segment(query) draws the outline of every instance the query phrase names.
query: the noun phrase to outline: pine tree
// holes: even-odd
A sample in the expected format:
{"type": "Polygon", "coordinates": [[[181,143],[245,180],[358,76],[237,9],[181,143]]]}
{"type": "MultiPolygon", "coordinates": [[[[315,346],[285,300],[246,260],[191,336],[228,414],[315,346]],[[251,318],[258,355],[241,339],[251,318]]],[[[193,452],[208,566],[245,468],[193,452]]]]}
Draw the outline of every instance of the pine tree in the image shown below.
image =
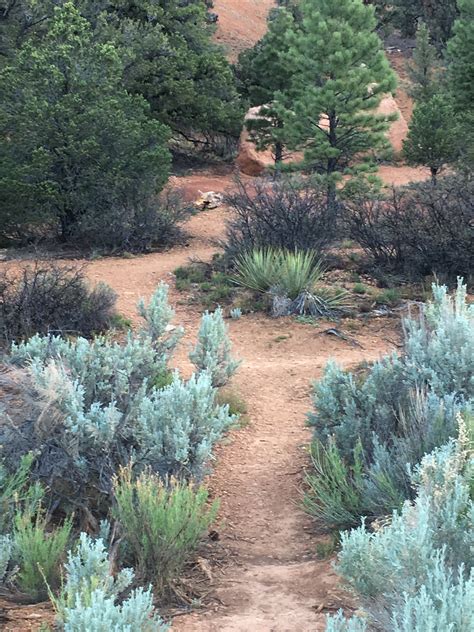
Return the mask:
{"type": "Polygon", "coordinates": [[[293,24],[293,17],[285,8],[278,8],[270,13],[267,34],[251,49],[240,54],[237,70],[237,74],[241,83],[242,90],[252,106],[260,106],[259,117],[248,119],[247,124],[251,138],[259,150],[272,149],[277,170],[283,160],[285,146],[283,134],[283,120],[273,105],[276,93],[287,93],[291,84],[293,70],[288,61],[281,53],[286,50],[286,37],[293,24]]]}
{"type": "Polygon", "coordinates": [[[448,45],[448,81],[461,131],[460,137],[462,160],[470,166],[474,165],[474,0],[459,0],[460,16],[454,26],[454,34],[448,45]]]}
{"type": "Polygon", "coordinates": [[[459,20],[455,23],[454,30],[454,34],[448,45],[449,67],[451,90],[454,96],[456,107],[460,110],[470,109],[474,107],[474,0],[459,0],[459,4],[461,12],[459,20]]]}
{"type": "Polygon", "coordinates": [[[449,95],[443,94],[436,94],[427,100],[420,102],[416,105],[410,125],[408,136],[404,143],[404,154],[409,164],[429,166],[433,184],[437,183],[437,176],[443,166],[454,161],[457,156],[458,141],[454,123],[455,117],[449,95]]]}
{"type": "Polygon", "coordinates": [[[98,232],[107,231],[118,209],[135,212],[136,208],[149,203],[154,195],[161,190],[167,180],[170,158],[167,146],[168,129],[150,118],[148,105],[142,97],[129,95],[122,86],[123,67],[119,54],[111,43],[95,43],[90,25],[70,2],[55,9],[45,36],[38,41],[27,41],[13,61],[0,72],[0,184],[0,205],[2,216],[2,233],[8,233],[9,227],[34,223],[40,226],[51,223],[65,241],[77,236],[86,225],[94,224],[98,232]]]}
{"type": "Polygon", "coordinates": [[[439,75],[441,70],[438,55],[435,47],[431,45],[429,32],[425,24],[421,24],[417,30],[416,46],[411,60],[407,65],[407,69],[410,80],[412,84],[409,89],[410,94],[416,101],[429,99],[436,92],[439,75]]]}
{"type": "Polygon", "coordinates": [[[395,89],[395,77],[383,52],[381,41],[374,32],[376,24],[373,7],[364,5],[362,0],[341,0],[336,3],[323,0],[302,0],[300,7],[303,17],[301,25],[297,25],[289,32],[287,40],[289,48],[285,58],[293,69],[292,104],[289,108],[284,94],[277,95],[276,107],[284,122],[285,134],[289,141],[290,147],[304,152],[304,167],[324,176],[328,190],[328,201],[333,207],[336,195],[336,183],[342,173],[354,172],[361,168],[351,163],[357,155],[387,146],[385,135],[388,125],[387,117],[373,113],[383,95],[395,89]]]}

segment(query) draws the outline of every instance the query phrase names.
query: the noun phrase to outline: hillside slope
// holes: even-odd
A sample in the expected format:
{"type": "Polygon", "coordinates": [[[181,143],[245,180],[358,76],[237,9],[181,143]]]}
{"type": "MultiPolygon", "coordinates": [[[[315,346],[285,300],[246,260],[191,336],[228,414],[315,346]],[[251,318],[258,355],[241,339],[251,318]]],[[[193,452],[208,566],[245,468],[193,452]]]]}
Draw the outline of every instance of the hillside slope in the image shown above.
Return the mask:
{"type": "Polygon", "coordinates": [[[214,10],[219,17],[216,40],[226,48],[230,59],[234,61],[242,50],[250,47],[262,37],[266,30],[266,18],[271,7],[275,5],[275,0],[214,0],[214,10]]]}

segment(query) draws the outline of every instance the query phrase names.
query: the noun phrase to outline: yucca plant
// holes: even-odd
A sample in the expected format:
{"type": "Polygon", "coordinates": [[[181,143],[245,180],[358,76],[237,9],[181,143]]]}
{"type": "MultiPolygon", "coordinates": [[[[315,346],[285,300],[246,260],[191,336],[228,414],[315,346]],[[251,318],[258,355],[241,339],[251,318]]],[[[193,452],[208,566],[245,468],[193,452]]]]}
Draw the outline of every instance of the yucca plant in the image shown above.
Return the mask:
{"type": "Polygon", "coordinates": [[[237,275],[233,278],[237,284],[260,293],[266,293],[272,288],[276,287],[293,301],[302,291],[311,291],[320,280],[323,272],[321,264],[312,251],[292,251],[268,248],[253,250],[243,255],[237,262],[237,275]]]}
{"type": "Polygon", "coordinates": [[[278,285],[290,299],[295,300],[303,291],[312,292],[320,281],[324,271],[320,261],[313,252],[307,251],[282,251],[280,254],[280,263],[278,271],[278,285]]]}
{"type": "Polygon", "coordinates": [[[268,292],[270,288],[278,283],[280,266],[280,252],[272,248],[265,248],[251,250],[238,258],[236,263],[237,273],[233,279],[235,283],[241,286],[260,293],[264,293],[268,292]]]}
{"type": "Polygon", "coordinates": [[[252,250],[237,260],[237,273],[234,278],[234,282],[249,289],[263,294],[271,293],[273,297],[273,312],[274,316],[296,314],[309,314],[316,317],[331,317],[336,312],[342,311],[347,305],[347,292],[341,289],[337,290],[329,290],[323,287],[318,287],[324,271],[321,262],[313,251],[292,251],[268,248],[252,250]]]}

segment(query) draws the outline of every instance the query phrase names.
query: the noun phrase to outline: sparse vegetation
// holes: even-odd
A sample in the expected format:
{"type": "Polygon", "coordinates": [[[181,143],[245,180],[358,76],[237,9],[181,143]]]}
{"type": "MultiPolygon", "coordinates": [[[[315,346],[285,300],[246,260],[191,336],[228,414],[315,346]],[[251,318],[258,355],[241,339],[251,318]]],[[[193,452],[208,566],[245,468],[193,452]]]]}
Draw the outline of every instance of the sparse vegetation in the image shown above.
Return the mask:
{"type": "Polygon", "coordinates": [[[443,177],[436,186],[425,182],[394,189],[385,194],[364,192],[346,200],[346,224],[352,237],[370,257],[369,267],[403,275],[414,280],[433,274],[452,280],[462,275],[469,281],[474,269],[474,235],[472,219],[474,215],[473,179],[468,173],[443,177]]]}
{"type": "Polygon", "coordinates": [[[37,334],[44,334],[74,336],[80,335],[88,337],[106,330],[117,322],[117,315],[115,309],[116,295],[110,287],[102,283],[92,287],[87,279],[83,268],[66,265],[37,263],[33,265],[27,265],[23,270],[17,271],[5,269],[0,272],[0,341],[7,344],[29,338],[37,334]]]}

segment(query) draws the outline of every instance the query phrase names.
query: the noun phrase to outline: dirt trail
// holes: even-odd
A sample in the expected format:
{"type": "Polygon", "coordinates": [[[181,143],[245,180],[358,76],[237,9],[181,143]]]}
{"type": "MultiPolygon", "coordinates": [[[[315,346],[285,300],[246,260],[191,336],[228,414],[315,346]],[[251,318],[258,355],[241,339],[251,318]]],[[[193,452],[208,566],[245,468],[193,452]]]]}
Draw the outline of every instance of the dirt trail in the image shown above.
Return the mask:
{"type": "MultiPolygon", "coordinates": [[[[250,422],[246,428],[231,433],[227,441],[216,449],[216,465],[209,482],[212,495],[221,499],[220,528],[221,544],[231,553],[229,565],[214,577],[214,589],[219,605],[215,611],[198,612],[176,619],[173,630],[177,632],[245,632],[253,630],[263,632],[315,631],[324,629],[325,611],[342,606],[347,598],[341,594],[330,562],[315,560],[316,539],[311,532],[311,523],[298,506],[302,472],[307,459],[305,448],[310,439],[310,432],[305,426],[305,415],[310,406],[310,386],[331,356],[346,366],[377,357],[391,345],[386,340],[397,336],[392,332],[393,322],[379,321],[362,324],[357,336],[364,348],[352,348],[347,343],[321,333],[328,325],[322,323],[319,328],[296,323],[287,319],[272,320],[261,315],[251,315],[229,323],[235,354],[244,361],[232,385],[247,402],[250,422]]],[[[160,280],[171,281],[170,272],[192,258],[209,259],[216,249],[214,242],[222,233],[226,212],[223,208],[199,214],[189,222],[190,246],[173,249],[169,252],[133,259],[106,259],[89,264],[90,278],[108,281],[119,293],[119,309],[132,316],[137,297],[150,294],[160,280]]],[[[171,290],[171,299],[177,307],[176,322],[186,326],[187,335],[175,362],[187,371],[186,352],[198,326],[200,314],[197,309],[183,303],[183,296],[171,290]]],[[[230,184],[225,177],[208,180],[200,175],[186,179],[187,194],[191,196],[198,190],[221,190],[230,184]]]]}

